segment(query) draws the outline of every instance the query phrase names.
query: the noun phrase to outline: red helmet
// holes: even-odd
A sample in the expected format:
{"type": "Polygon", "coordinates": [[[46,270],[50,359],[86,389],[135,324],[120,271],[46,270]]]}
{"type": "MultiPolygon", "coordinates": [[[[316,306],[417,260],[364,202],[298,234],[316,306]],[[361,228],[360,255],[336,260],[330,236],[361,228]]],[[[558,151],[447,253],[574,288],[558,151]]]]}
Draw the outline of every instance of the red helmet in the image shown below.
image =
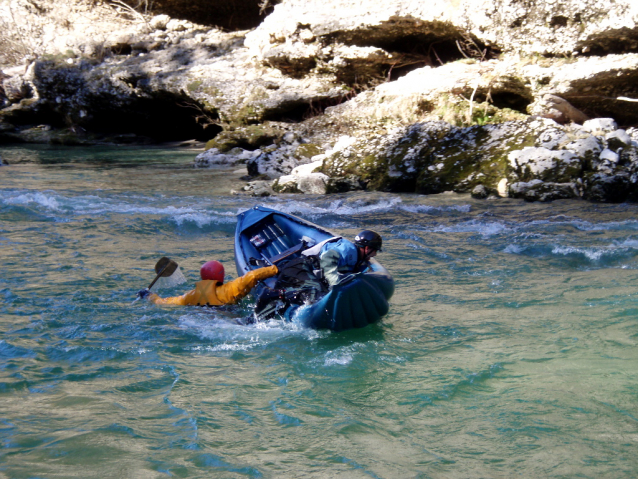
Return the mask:
{"type": "Polygon", "coordinates": [[[203,264],[200,270],[200,275],[203,280],[215,280],[222,284],[225,274],[223,265],[218,261],[212,260],[214,261],[209,261],[203,264]]]}

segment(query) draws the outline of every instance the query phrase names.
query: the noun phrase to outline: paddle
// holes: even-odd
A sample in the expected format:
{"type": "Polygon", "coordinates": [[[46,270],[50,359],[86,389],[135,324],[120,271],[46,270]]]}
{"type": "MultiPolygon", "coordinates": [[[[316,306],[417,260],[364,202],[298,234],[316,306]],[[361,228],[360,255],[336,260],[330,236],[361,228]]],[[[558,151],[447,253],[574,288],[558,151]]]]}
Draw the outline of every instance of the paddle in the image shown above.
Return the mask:
{"type": "Polygon", "coordinates": [[[178,264],[174,261],[167,257],[163,257],[155,264],[155,270],[157,274],[155,278],[148,287],[149,291],[160,277],[168,277],[172,275],[178,268],[178,264]]]}
{"type": "MultiPolygon", "coordinates": [[[[149,291],[157,281],[161,278],[167,278],[173,275],[178,269],[178,264],[174,261],[167,257],[163,257],[155,264],[155,270],[157,274],[146,290],[142,290],[138,292],[136,300],[140,298],[140,297],[144,297],[147,293],[141,294],[145,291],[149,291]]],[[[183,278],[183,274],[179,276],[183,278]]]]}

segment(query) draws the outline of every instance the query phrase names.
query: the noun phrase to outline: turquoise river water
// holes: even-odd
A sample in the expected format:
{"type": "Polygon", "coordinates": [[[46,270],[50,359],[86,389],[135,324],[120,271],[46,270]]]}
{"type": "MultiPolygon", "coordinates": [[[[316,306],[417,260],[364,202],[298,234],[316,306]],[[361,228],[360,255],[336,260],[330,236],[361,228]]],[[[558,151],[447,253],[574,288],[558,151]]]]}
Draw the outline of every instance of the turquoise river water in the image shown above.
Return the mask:
{"type": "Polygon", "coordinates": [[[228,193],[242,185],[233,169],[193,169],[194,151],[132,148],[68,148],[3,146],[0,155],[11,164],[0,169],[0,478],[635,478],[638,471],[638,205],[561,201],[537,205],[509,199],[481,201],[454,194],[430,196],[368,192],[333,196],[285,195],[260,199],[228,193]],[[259,203],[290,212],[350,237],[363,228],[377,230],[384,238],[385,251],[378,258],[394,276],[397,285],[389,313],[380,324],[340,333],[311,330],[278,321],[241,327],[236,320],[251,313],[251,301],[222,309],[162,308],[132,299],[154,276],[153,265],[164,254],[178,261],[189,283],[160,293],[179,294],[197,280],[200,263],[213,258],[225,262],[228,277],[237,277],[233,262],[233,238],[236,214],[259,203]]]}

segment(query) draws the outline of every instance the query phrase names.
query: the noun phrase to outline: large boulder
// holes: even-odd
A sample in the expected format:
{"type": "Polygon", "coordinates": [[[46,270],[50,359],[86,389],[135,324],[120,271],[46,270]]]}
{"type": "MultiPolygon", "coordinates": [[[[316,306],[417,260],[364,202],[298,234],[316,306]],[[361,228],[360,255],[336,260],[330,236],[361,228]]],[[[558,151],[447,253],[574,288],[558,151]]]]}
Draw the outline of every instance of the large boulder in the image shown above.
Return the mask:
{"type": "Polygon", "coordinates": [[[421,123],[370,139],[360,140],[352,139],[347,145],[329,152],[323,162],[322,171],[332,178],[353,175],[373,189],[427,193],[440,193],[445,191],[472,192],[479,197],[495,194],[541,200],[581,196],[600,201],[616,201],[633,197],[637,186],[638,175],[634,174],[638,168],[638,144],[624,129],[607,132],[598,130],[603,124],[612,122],[599,121],[579,126],[562,126],[550,120],[537,118],[524,121],[462,128],[457,128],[445,123],[421,123]],[[626,141],[620,155],[609,149],[609,144],[617,141],[619,137],[626,141]],[[593,129],[599,136],[593,135],[588,129],[593,129]],[[619,185],[618,189],[613,192],[613,185],[619,185]]]}
{"type": "MultiPolygon", "coordinates": [[[[365,0],[358,2],[343,0],[283,0],[248,39],[249,45],[261,52],[269,50],[273,44],[295,41],[301,29],[309,30],[311,36],[324,43],[335,40],[345,44],[381,47],[385,49],[401,52],[417,45],[431,45],[441,59],[464,45],[468,51],[487,46],[496,50],[548,55],[571,55],[575,52],[595,53],[636,51],[638,47],[638,5],[632,0],[620,0],[613,2],[602,2],[595,0],[542,1],[523,4],[515,0],[507,0],[497,3],[486,0],[470,0],[430,2],[416,2],[408,0],[365,0]]],[[[432,54],[432,50],[422,52],[432,54]]]]}

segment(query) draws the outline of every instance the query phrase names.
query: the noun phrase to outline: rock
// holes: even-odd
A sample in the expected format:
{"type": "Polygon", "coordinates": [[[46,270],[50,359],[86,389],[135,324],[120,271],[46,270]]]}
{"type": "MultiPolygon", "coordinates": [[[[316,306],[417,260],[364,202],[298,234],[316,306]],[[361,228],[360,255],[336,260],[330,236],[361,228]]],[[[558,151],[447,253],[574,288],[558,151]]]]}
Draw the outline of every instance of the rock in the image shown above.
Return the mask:
{"type": "Polygon", "coordinates": [[[473,198],[480,199],[485,199],[489,196],[489,192],[487,188],[483,185],[479,184],[471,191],[471,195],[473,198]]]}
{"type": "Polygon", "coordinates": [[[295,167],[291,172],[291,176],[306,176],[314,173],[322,168],[323,164],[323,157],[311,163],[306,164],[295,167]]]}
{"type": "Polygon", "coordinates": [[[584,159],[590,161],[598,157],[603,149],[602,141],[598,138],[592,135],[587,135],[586,137],[573,139],[562,147],[565,149],[573,152],[576,156],[584,159]]]}
{"type": "Polygon", "coordinates": [[[323,149],[314,144],[300,143],[301,139],[291,134],[287,134],[279,145],[270,145],[261,149],[259,155],[248,161],[247,165],[249,174],[252,176],[264,175],[273,179],[277,178],[283,175],[293,174],[293,170],[301,165],[305,165],[319,159],[323,149]]]}
{"type": "Polygon", "coordinates": [[[614,119],[608,118],[596,118],[583,123],[583,129],[596,135],[600,135],[613,132],[618,129],[618,126],[614,119]]]}
{"type": "Polygon", "coordinates": [[[608,162],[613,164],[617,164],[619,160],[619,155],[613,151],[609,149],[604,149],[600,154],[599,158],[601,162],[608,162]]]}
{"type": "Polygon", "coordinates": [[[508,181],[505,177],[498,182],[497,189],[496,187],[499,196],[502,197],[506,197],[509,195],[508,186],[508,181]]]}
{"type": "Polygon", "coordinates": [[[271,183],[268,181],[259,180],[261,181],[256,181],[250,182],[244,187],[244,191],[248,192],[253,196],[262,197],[271,196],[274,192],[271,187],[271,183]]]}
{"type": "Polygon", "coordinates": [[[328,176],[324,174],[320,173],[310,173],[310,174],[299,176],[297,182],[297,186],[300,191],[305,194],[325,194],[327,190],[328,176]]]}
{"type": "Polygon", "coordinates": [[[329,178],[327,182],[326,189],[326,193],[345,193],[345,192],[361,190],[365,189],[365,184],[363,183],[353,175],[343,177],[337,177],[329,178]]]}
{"type": "MultiPolygon", "coordinates": [[[[253,178],[299,192],[341,192],[362,188],[430,194],[450,191],[494,195],[518,194],[527,199],[547,199],[571,194],[573,184],[598,202],[619,197],[608,184],[616,184],[632,200],[638,179],[638,130],[627,126],[638,124],[634,84],[638,84],[638,41],[630,35],[638,28],[635,4],[632,0],[580,0],[559,5],[555,0],[495,2],[379,0],[282,0],[271,8],[263,1],[264,17],[255,11],[258,1],[163,0],[154,4],[155,17],[148,18],[122,6],[118,11],[109,2],[36,0],[43,7],[35,14],[34,2],[0,2],[0,42],[7,47],[0,52],[0,126],[4,140],[85,142],[95,133],[119,128],[118,137],[132,140],[152,135],[157,141],[208,140],[209,151],[196,157],[195,165],[244,164],[253,178]],[[9,48],[20,40],[29,57],[9,48]],[[215,27],[215,15],[224,19],[225,31],[215,27]],[[35,126],[43,124],[55,125],[51,132],[35,126]],[[251,30],[237,30],[240,23],[251,30]]],[[[267,189],[255,184],[245,194],[267,189]]]]}
{"type": "Polygon", "coordinates": [[[265,123],[266,124],[241,126],[231,130],[222,131],[206,144],[206,148],[215,148],[222,152],[226,152],[234,148],[238,147],[249,150],[256,150],[262,146],[270,145],[280,140],[285,133],[284,130],[275,126],[265,123]]]}
{"type": "Polygon", "coordinates": [[[567,183],[560,183],[546,182],[536,179],[529,182],[518,182],[514,183],[509,186],[509,196],[515,198],[522,198],[528,201],[538,201],[545,202],[560,199],[578,198],[579,194],[576,184],[571,182],[567,183]]]}
{"type": "Polygon", "coordinates": [[[632,140],[625,130],[620,129],[608,133],[605,135],[605,139],[607,142],[608,148],[615,152],[622,148],[625,148],[632,145],[632,140]]]}
{"type": "Polygon", "coordinates": [[[260,150],[250,151],[239,148],[234,148],[227,152],[223,153],[216,148],[212,148],[196,156],[194,163],[195,167],[208,167],[216,165],[228,165],[243,164],[260,154],[260,150]]]}
{"type": "Polygon", "coordinates": [[[29,98],[33,96],[29,83],[25,82],[23,76],[14,76],[4,80],[1,84],[2,90],[6,99],[10,103],[16,103],[25,98],[29,98]]]}
{"type": "MultiPolygon", "coordinates": [[[[627,12],[633,12],[631,0],[619,0],[615,2],[598,2],[594,0],[582,0],[574,4],[567,4],[558,10],[554,1],[542,1],[522,6],[514,0],[507,0],[497,5],[486,0],[467,2],[445,1],[434,3],[413,2],[406,0],[390,0],[386,1],[364,0],[354,3],[347,0],[283,0],[247,39],[249,45],[257,51],[269,47],[271,39],[294,38],[301,24],[324,42],[334,37],[355,44],[380,44],[386,38],[412,39],[411,44],[424,37],[453,38],[455,33],[469,32],[479,44],[491,43],[504,52],[513,51],[530,54],[571,56],[573,52],[589,48],[609,51],[615,41],[621,41],[624,32],[636,27],[636,17],[627,12]],[[587,11],[587,15],[575,15],[587,11]]],[[[481,54],[467,47],[467,54],[481,54]]]]}
{"type": "Polygon", "coordinates": [[[329,177],[322,173],[314,171],[322,167],[323,161],[319,160],[314,162],[296,167],[292,170],[290,175],[286,175],[282,176],[273,182],[273,189],[278,192],[289,193],[295,193],[300,192],[306,194],[326,194],[328,187],[329,177]]]}
{"type": "Polygon", "coordinates": [[[190,22],[182,19],[171,18],[166,24],[165,29],[170,32],[184,32],[193,29],[194,25],[190,22]]]}
{"type": "Polygon", "coordinates": [[[527,147],[522,150],[516,150],[509,153],[508,158],[517,175],[520,180],[525,180],[538,179],[546,181],[559,182],[565,182],[572,178],[577,177],[581,170],[581,164],[579,159],[573,152],[566,150],[555,151],[542,147],[527,147]]]}
{"type": "Polygon", "coordinates": [[[592,201],[617,203],[625,201],[632,195],[635,195],[636,185],[632,183],[629,177],[625,174],[611,175],[597,173],[586,179],[585,185],[584,198],[592,201]]]}
{"type": "Polygon", "coordinates": [[[291,175],[283,175],[273,181],[271,185],[272,189],[276,192],[281,193],[301,193],[298,187],[298,177],[291,175]]]}
{"type": "Polygon", "coordinates": [[[587,115],[573,106],[566,100],[556,95],[550,94],[546,94],[528,107],[528,111],[533,115],[538,115],[542,117],[551,119],[561,124],[572,122],[581,124],[589,119],[587,115]]]}
{"type": "Polygon", "coordinates": [[[163,14],[157,15],[151,18],[149,22],[150,27],[155,30],[165,30],[168,24],[171,19],[170,16],[163,14]]]}

